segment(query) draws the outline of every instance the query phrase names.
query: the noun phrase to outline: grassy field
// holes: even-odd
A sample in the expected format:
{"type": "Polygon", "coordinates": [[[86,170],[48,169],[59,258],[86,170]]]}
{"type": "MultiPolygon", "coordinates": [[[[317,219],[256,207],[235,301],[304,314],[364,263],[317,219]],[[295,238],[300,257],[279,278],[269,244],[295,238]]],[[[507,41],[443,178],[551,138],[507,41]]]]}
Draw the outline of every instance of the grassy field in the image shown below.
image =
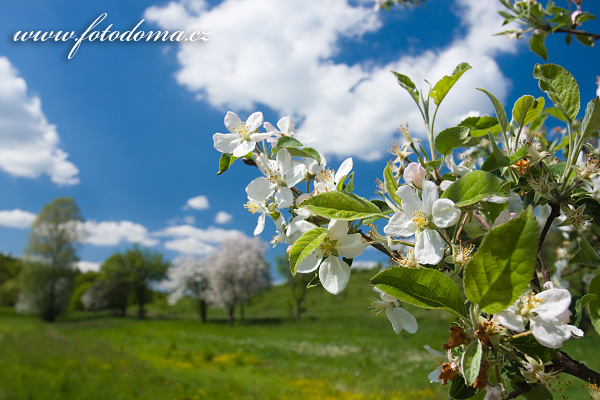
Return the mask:
{"type": "MultiPolygon", "coordinates": [[[[16,315],[11,309],[0,309],[0,399],[111,399],[367,399],[445,399],[446,387],[428,383],[427,375],[435,366],[422,345],[438,347],[446,340],[449,319],[442,313],[413,309],[420,325],[417,335],[395,335],[384,315],[375,316],[369,312],[369,299],[374,294],[367,284],[369,273],[355,273],[347,291],[338,296],[327,295],[320,289],[312,289],[307,300],[307,312],[301,322],[291,320],[292,307],[286,287],[278,287],[256,298],[245,310],[246,319],[231,327],[225,324],[225,315],[219,310],[209,309],[209,324],[198,322],[194,303],[188,300],[172,308],[159,300],[149,307],[149,319],[141,321],[131,318],[115,318],[105,314],[71,313],[53,324],[45,324],[34,318],[16,315]]],[[[596,369],[600,369],[598,336],[590,333],[587,338],[567,342],[566,351],[596,369]]],[[[566,387],[557,385],[555,398],[590,399],[578,381],[566,387]]]]}

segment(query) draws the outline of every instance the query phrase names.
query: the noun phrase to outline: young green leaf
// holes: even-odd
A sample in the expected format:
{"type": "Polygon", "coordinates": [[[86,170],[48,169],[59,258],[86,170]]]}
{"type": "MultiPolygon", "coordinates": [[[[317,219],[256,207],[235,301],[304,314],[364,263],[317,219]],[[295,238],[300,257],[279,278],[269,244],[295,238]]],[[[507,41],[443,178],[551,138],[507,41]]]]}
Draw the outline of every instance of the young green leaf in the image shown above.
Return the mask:
{"type": "Polygon", "coordinates": [[[478,117],[469,117],[462,121],[459,125],[466,127],[470,129],[470,135],[474,137],[478,137],[487,135],[489,131],[494,134],[496,133],[500,133],[501,129],[497,118],[485,115],[478,117]]]}
{"type": "Polygon", "coordinates": [[[289,136],[283,136],[278,140],[276,148],[274,150],[275,154],[279,149],[284,148],[294,148],[301,147],[302,143],[296,139],[289,136]]]}
{"type": "Polygon", "coordinates": [[[461,293],[455,282],[438,270],[423,268],[392,267],[385,270],[376,275],[371,279],[371,283],[384,292],[396,297],[400,300],[419,307],[430,309],[443,309],[462,316],[466,316],[466,311],[461,293]]]}
{"type": "Polygon", "coordinates": [[[514,302],[522,293],[526,289],[534,271],[537,254],[537,244],[539,237],[539,227],[531,208],[529,208],[518,218],[507,222],[492,229],[488,232],[479,248],[473,257],[465,267],[464,278],[464,287],[467,298],[483,310],[489,313],[496,313],[503,310],[514,302]]]}
{"type": "Polygon", "coordinates": [[[290,250],[289,256],[292,275],[296,274],[298,265],[309,255],[315,251],[321,244],[327,235],[328,231],[323,228],[315,228],[306,232],[295,241],[290,250]]]}
{"type": "MultiPolygon", "coordinates": [[[[595,330],[600,334],[600,298],[593,298],[589,303],[590,318],[595,330]]],[[[595,295],[600,296],[600,275],[598,275],[592,279],[589,289],[589,295],[595,295]]]]}
{"type": "Polygon", "coordinates": [[[588,138],[600,128],[600,98],[597,97],[588,103],[585,114],[581,127],[582,141],[588,138]]]}
{"type": "Polygon", "coordinates": [[[309,209],[316,215],[328,218],[342,220],[357,220],[375,216],[381,216],[381,211],[377,206],[368,200],[351,193],[335,191],[321,193],[306,200],[302,203],[302,207],[309,209]]]}
{"type": "Polygon", "coordinates": [[[456,67],[451,76],[444,76],[441,80],[437,82],[435,86],[430,90],[429,97],[433,98],[436,105],[439,106],[447,94],[454,85],[463,74],[468,70],[472,68],[468,63],[461,63],[456,67]]]}
{"type": "Polygon", "coordinates": [[[528,43],[531,50],[545,61],[547,61],[548,57],[548,52],[544,43],[546,38],[546,32],[542,31],[536,32],[535,31],[531,36],[528,43]]]}
{"type": "Polygon", "coordinates": [[[295,157],[301,157],[310,158],[316,160],[318,164],[321,164],[321,157],[319,153],[315,149],[308,147],[306,147],[302,149],[292,148],[288,148],[289,154],[295,157]]]}
{"type": "Polygon", "coordinates": [[[454,202],[456,207],[464,207],[472,205],[493,195],[507,196],[501,186],[501,180],[495,176],[485,171],[476,170],[469,173],[451,184],[444,192],[441,197],[450,199],[454,202]]]}
{"type": "Polygon", "coordinates": [[[449,392],[449,396],[453,399],[460,400],[464,400],[473,398],[477,390],[471,386],[466,385],[464,380],[459,374],[452,382],[449,392]]]}
{"type": "Polygon", "coordinates": [[[600,267],[600,258],[594,249],[585,237],[582,237],[579,246],[579,250],[575,256],[570,260],[570,264],[576,264],[588,266],[593,267],[600,267]]]}
{"type": "Polygon", "coordinates": [[[392,73],[396,76],[398,84],[408,92],[416,103],[419,106],[419,93],[415,85],[408,76],[392,71],[392,73]]]}
{"type": "Polygon", "coordinates": [[[499,148],[495,140],[493,135],[489,134],[488,136],[490,141],[492,145],[493,151],[491,155],[486,159],[481,167],[481,170],[489,172],[499,168],[505,167],[510,165],[510,160],[499,148]]]}
{"type": "Polygon", "coordinates": [[[387,192],[389,196],[396,204],[401,205],[401,199],[397,196],[396,192],[398,188],[398,184],[394,176],[390,165],[391,161],[390,160],[384,169],[384,184],[387,192]]]}
{"type": "Polygon", "coordinates": [[[510,343],[523,353],[535,358],[539,358],[545,363],[550,362],[556,355],[560,349],[554,349],[548,348],[540,344],[532,335],[527,335],[529,336],[524,336],[513,339],[510,343]]]}
{"type": "Polygon", "coordinates": [[[562,67],[555,64],[543,64],[545,65],[536,64],[533,74],[535,78],[539,80],[539,86],[548,96],[557,108],[567,119],[570,122],[574,121],[580,109],[580,92],[576,81],[570,72],[562,67]]]}
{"type": "Polygon", "coordinates": [[[222,153],[219,162],[219,171],[217,172],[217,176],[223,173],[228,170],[228,169],[238,157],[234,157],[232,154],[228,153],[222,153]]]}
{"type": "Polygon", "coordinates": [[[513,108],[512,113],[512,117],[518,126],[522,128],[534,120],[543,110],[545,103],[544,98],[541,97],[537,99],[529,95],[525,95],[518,99],[513,108]]]}
{"type": "Polygon", "coordinates": [[[467,386],[472,386],[476,379],[478,375],[480,370],[481,362],[483,351],[482,346],[479,340],[475,340],[468,344],[462,356],[461,365],[461,369],[465,382],[467,386]]]}
{"type": "Polygon", "coordinates": [[[470,147],[477,145],[479,141],[469,135],[469,128],[462,126],[448,128],[440,132],[435,139],[435,149],[442,154],[447,155],[455,148],[470,147]]]}
{"type": "Polygon", "coordinates": [[[492,102],[498,120],[503,133],[504,132],[507,132],[509,123],[506,114],[506,112],[501,102],[491,93],[484,89],[478,88],[478,89],[486,94],[492,102]]]}

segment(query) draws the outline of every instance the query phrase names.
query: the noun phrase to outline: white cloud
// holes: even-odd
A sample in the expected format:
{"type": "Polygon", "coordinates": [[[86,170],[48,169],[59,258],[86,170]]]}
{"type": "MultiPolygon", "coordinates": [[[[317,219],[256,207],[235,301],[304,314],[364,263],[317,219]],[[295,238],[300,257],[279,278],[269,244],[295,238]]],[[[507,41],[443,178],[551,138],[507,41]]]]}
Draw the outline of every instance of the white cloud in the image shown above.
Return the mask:
{"type": "Polygon", "coordinates": [[[454,125],[454,117],[473,109],[486,113],[493,112],[491,102],[474,87],[484,87],[501,99],[505,97],[510,83],[503,75],[494,59],[498,53],[515,51],[516,42],[490,36],[501,28],[502,19],[497,15],[497,3],[476,0],[456,0],[463,25],[451,43],[444,48],[425,50],[418,54],[402,56],[386,65],[374,66],[374,60],[365,60],[362,64],[348,65],[331,61],[338,52],[337,42],[344,37],[361,38],[365,33],[379,30],[381,23],[370,7],[354,7],[343,1],[300,2],[295,0],[227,0],[207,11],[192,10],[188,5],[172,1],[165,7],[150,7],[144,16],[162,28],[205,29],[212,32],[211,40],[200,45],[181,44],[176,55],[181,68],[176,75],[177,81],[217,108],[251,112],[260,104],[268,106],[282,115],[292,115],[302,122],[299,130],[316,138],[314,147],[329,154],[357,156],[366,159],[375,159],[383,155],[399,124],[408,122],[414,135],[423,137],[424,131],[419,112],[409,95],[399,88],[389,70],[395,70],[410,76],[419,87],[424,86],[423,79],[435,82],[461,62],[469,62],[474,68],[466,74],[447,97],[438,114],[436,127],[446,127],[454,125]]]}
{"type": "Polygon", "coordinates": [[[100,222],[92,221],[85,221],[82,226],[86,233],[85,237],[82,241],[85,243],[98,246],[115,246],[122,242],[136,243],[145,246],[153,246],[159,243],[159,241],[148,236],[148,231],[143,225],[124,220],[125,221],[104,221],[100,222]]]}
{"type": "Polygon", "coordinates": [[[210,227],[206,229],[197,228],[189,225],[180,225],[168,227],[160,231],[153,233],[153,236],[171,238],[164,243],[164,247],[168,249],[177,251],[184,254],[205,255],[209,253],[220,243],[224,240],[233,237],[244,235],[240,230],[230,230],[214,227],[210,227]]]}
{"type": "Polygon", "coordinates": [[[370,270],[377,267],[381,265],[381,263],[376,261],[360,260],[361,261],[356,260],[358,261],[353,261],[352,265],[352,269],[361,270],[370,270]]]}
{"type": "Polygon", "coordinates": [[[231,222],[233,218],[233,215],[224,211],[219,211],[215,216],[215,223],[220,224],[225,224],[231,222]]]}
{"type": "Polygon", "coordinates": [[[206,196],[204,196],[200,195],[189,199],[186,203],[186,205],[183,209],[189,209],[189,208],[197,210],[201,210],[208,209],[209,207],[209,202],[206,196]]]}
{"type": "Polygon", "coordinates": [[[87,261],[79,261],[77,264],[78,269],[82,272],[87,272],[91,271],[98,272],[100,269],[100,263],[98,263],[87,261]]]}
{"type": "Polygon", "coordinates": [[[4,210],[0,211],[0,226],[10,227],[15,228],[23,229],[30,228],[32,224],[36,218],[36,214],[18,209],[12,210],[4,210]]]}
{"type": "Polygon", "coordinates": [[[53,182],[63,185],[71,185],[79,183],[78,169],[74,164],[67,160],[68,154],[59,148],[59,136],[55,126],[48,122],[41,108],[41,101],[39,97],[28,94],[27,85],[24,79],[18,76],[18,72],[6,57],[0,57],[0,168],[11,175],[30,178],[36,178],[43,174],[49,175],[53,182]]]}

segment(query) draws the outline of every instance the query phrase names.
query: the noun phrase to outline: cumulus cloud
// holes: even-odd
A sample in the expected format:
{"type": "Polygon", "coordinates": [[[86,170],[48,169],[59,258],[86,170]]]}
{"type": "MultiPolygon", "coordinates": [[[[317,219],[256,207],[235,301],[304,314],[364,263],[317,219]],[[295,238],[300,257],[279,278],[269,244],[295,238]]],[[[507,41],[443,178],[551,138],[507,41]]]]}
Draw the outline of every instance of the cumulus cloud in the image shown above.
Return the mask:
{"type": "Polygon", "coordinates": [[[204,196],[200,195],[189,199],[186,203],[186,205],[183,209],[190,209],[201,210],[208,209],[209,207],[209,202],[206,196],[204,196]]]}
{"type": "Polygon", "coordinates": [[[456,0],[463,26],[448,46],[401,57],[385,65],[377,65],[372,59],[351,66],[331,59],[339,52],[339,41],[344,38],[359,39],[366,33],[377,31],[381,26],[378,15],[369,7],[352,6],[346,1],[299,2],[295,0],[225,0],[208,11],[201,2],[185,1],[171,1],[166,7],[150,7],[144,16],[162,28],[193,30],[202,29],[212,31],[211,39],[201,45],[180,44],[177,56],[180,68],[176,75],[177,81],[216,108],[252,112],[258,104],[267,106],[283,115],[293,115],[299,122],[300,131],[316,138],[315,147],[329,154],[352,155],[365,159],[375,159],[382,156],[398,125],[407,121],[416,137],[425,134],[420,114],[409,95],[396,85],[391,69],[409,75],[419,87],[425,78],[434,83],[461,62],[469,62],[474,68],[466,74],[447,97],[438,114],[436,126],[445,127],[455,125],[454,116],[475,110],[485,113],[493,112],[491,104],[475,87],[484,87],[501,99],[505,97],[510,83],[503,75],[494,59],[498,53],[514,51],[516,44],[501,37],[491,37],[500,28],[502,20],[497,14],[497,4],[478,0],[456,0]]]}
{"type": "Polygon", "coordinates": [[[36,218],[36,214],[18,209],[13,210],[4,210],[0,211],[0,226],[22,229],[30,228],[32,224],[36,218]]]}
{"type": "Polygon", "coordinates": [[[68,154],[59,148],[59,136],[55,126],[49,123],[44,114],[41,107],[41,101],[39,97],[29,94],[25,80],[19,76],[17,71],[7,57],[0,57],[0,168],[11,175],[29,178],[36,178],[43,174],[49,175],[52,181],[61,185],[71,185],[79,183],[78,168],[71,162],[67,160],[68,154]]]}
{"type": "Polygon", "coordinates": [[[229,223],[233,219],[233,215],[224,211],[219,211],[215,216],[215,223],[220,224],[224,224],[229,223]]]}
{"type": "Polygon", "coordinates": [[[93,262],[87,261],[79,261],[77,264],[78,269],[82,272],[87,272],[91,271],[98,272],[100,269],[100,263],[93,262]]]}
{"type": "Polygon", "coordinates": [[[205,255],[209,253],[220,243],[225,239],[242,235],[244,234],[238,230],[230,230],[214,227],[210,227],[206,229],[197,228],[189,225],[180,225],[166,228],[153,234],[153,236],[170,238],[164,244],[165,248],[186,254],[201,255],[205,255]]]}
{"type": "Polygon", "coordinates": [[[140,224],[125,220],[123,221],[85,221],[83,224],[83,229],[85,232],[85,236],[82,242],[93,245],[100,246],[114,246],[124,242],[135,243],[144,246],[153,246],[159,243],[159,241],[150,237],[147,228],[140,224]]]}

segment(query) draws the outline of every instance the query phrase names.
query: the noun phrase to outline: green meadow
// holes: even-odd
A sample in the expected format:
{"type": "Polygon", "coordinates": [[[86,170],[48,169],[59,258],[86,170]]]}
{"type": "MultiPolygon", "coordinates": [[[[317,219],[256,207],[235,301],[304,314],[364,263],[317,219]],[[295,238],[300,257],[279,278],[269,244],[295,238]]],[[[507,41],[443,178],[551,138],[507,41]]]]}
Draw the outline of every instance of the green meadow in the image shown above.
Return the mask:
{"type": "MultiPolygon", "coordinates": [[[[217,309],[209,309],[209,321],[205,325],[199,321],[193,300],[185,300],[172,308],[158,295],[150,306],[147,320],[135,320],[133,308],[125,319],[103,313],[69,313],[51,325],[31,317],[18,315],[11,309],[0,309],[0,400],[17,399],[63,400],[68,399],[100,399],[104,400],[151,399],[193,400],[212,399],[446,399],[447,387],[428,383],[427,374],[437,366],[423,347],[426,343],[437,349],[447,338],[448,324],[451,320],[448,314],[411,308],[420,325],[416,335],[394,333],[385,315],[374,315],[369,308],[374,293],[367,282],[372,273],[355,271],[348,289],[338,296],[329,295],[319,288],[311,289],[307,297],[306,310],[301,321],[292,320],[293,308],[287,286],[278,286],[258,296],[244,308],[244,321],[237,320],[234,326],[227,326],[225,313],[217,309]]],[[[600,339],[591,330],[584,339],[567,341],[564,350],[596,370],[600,369],[600,339]]],[[[570,384],[556,383],[555,398],[590,399],[580,383],[573,378],[570,384]]]]}

